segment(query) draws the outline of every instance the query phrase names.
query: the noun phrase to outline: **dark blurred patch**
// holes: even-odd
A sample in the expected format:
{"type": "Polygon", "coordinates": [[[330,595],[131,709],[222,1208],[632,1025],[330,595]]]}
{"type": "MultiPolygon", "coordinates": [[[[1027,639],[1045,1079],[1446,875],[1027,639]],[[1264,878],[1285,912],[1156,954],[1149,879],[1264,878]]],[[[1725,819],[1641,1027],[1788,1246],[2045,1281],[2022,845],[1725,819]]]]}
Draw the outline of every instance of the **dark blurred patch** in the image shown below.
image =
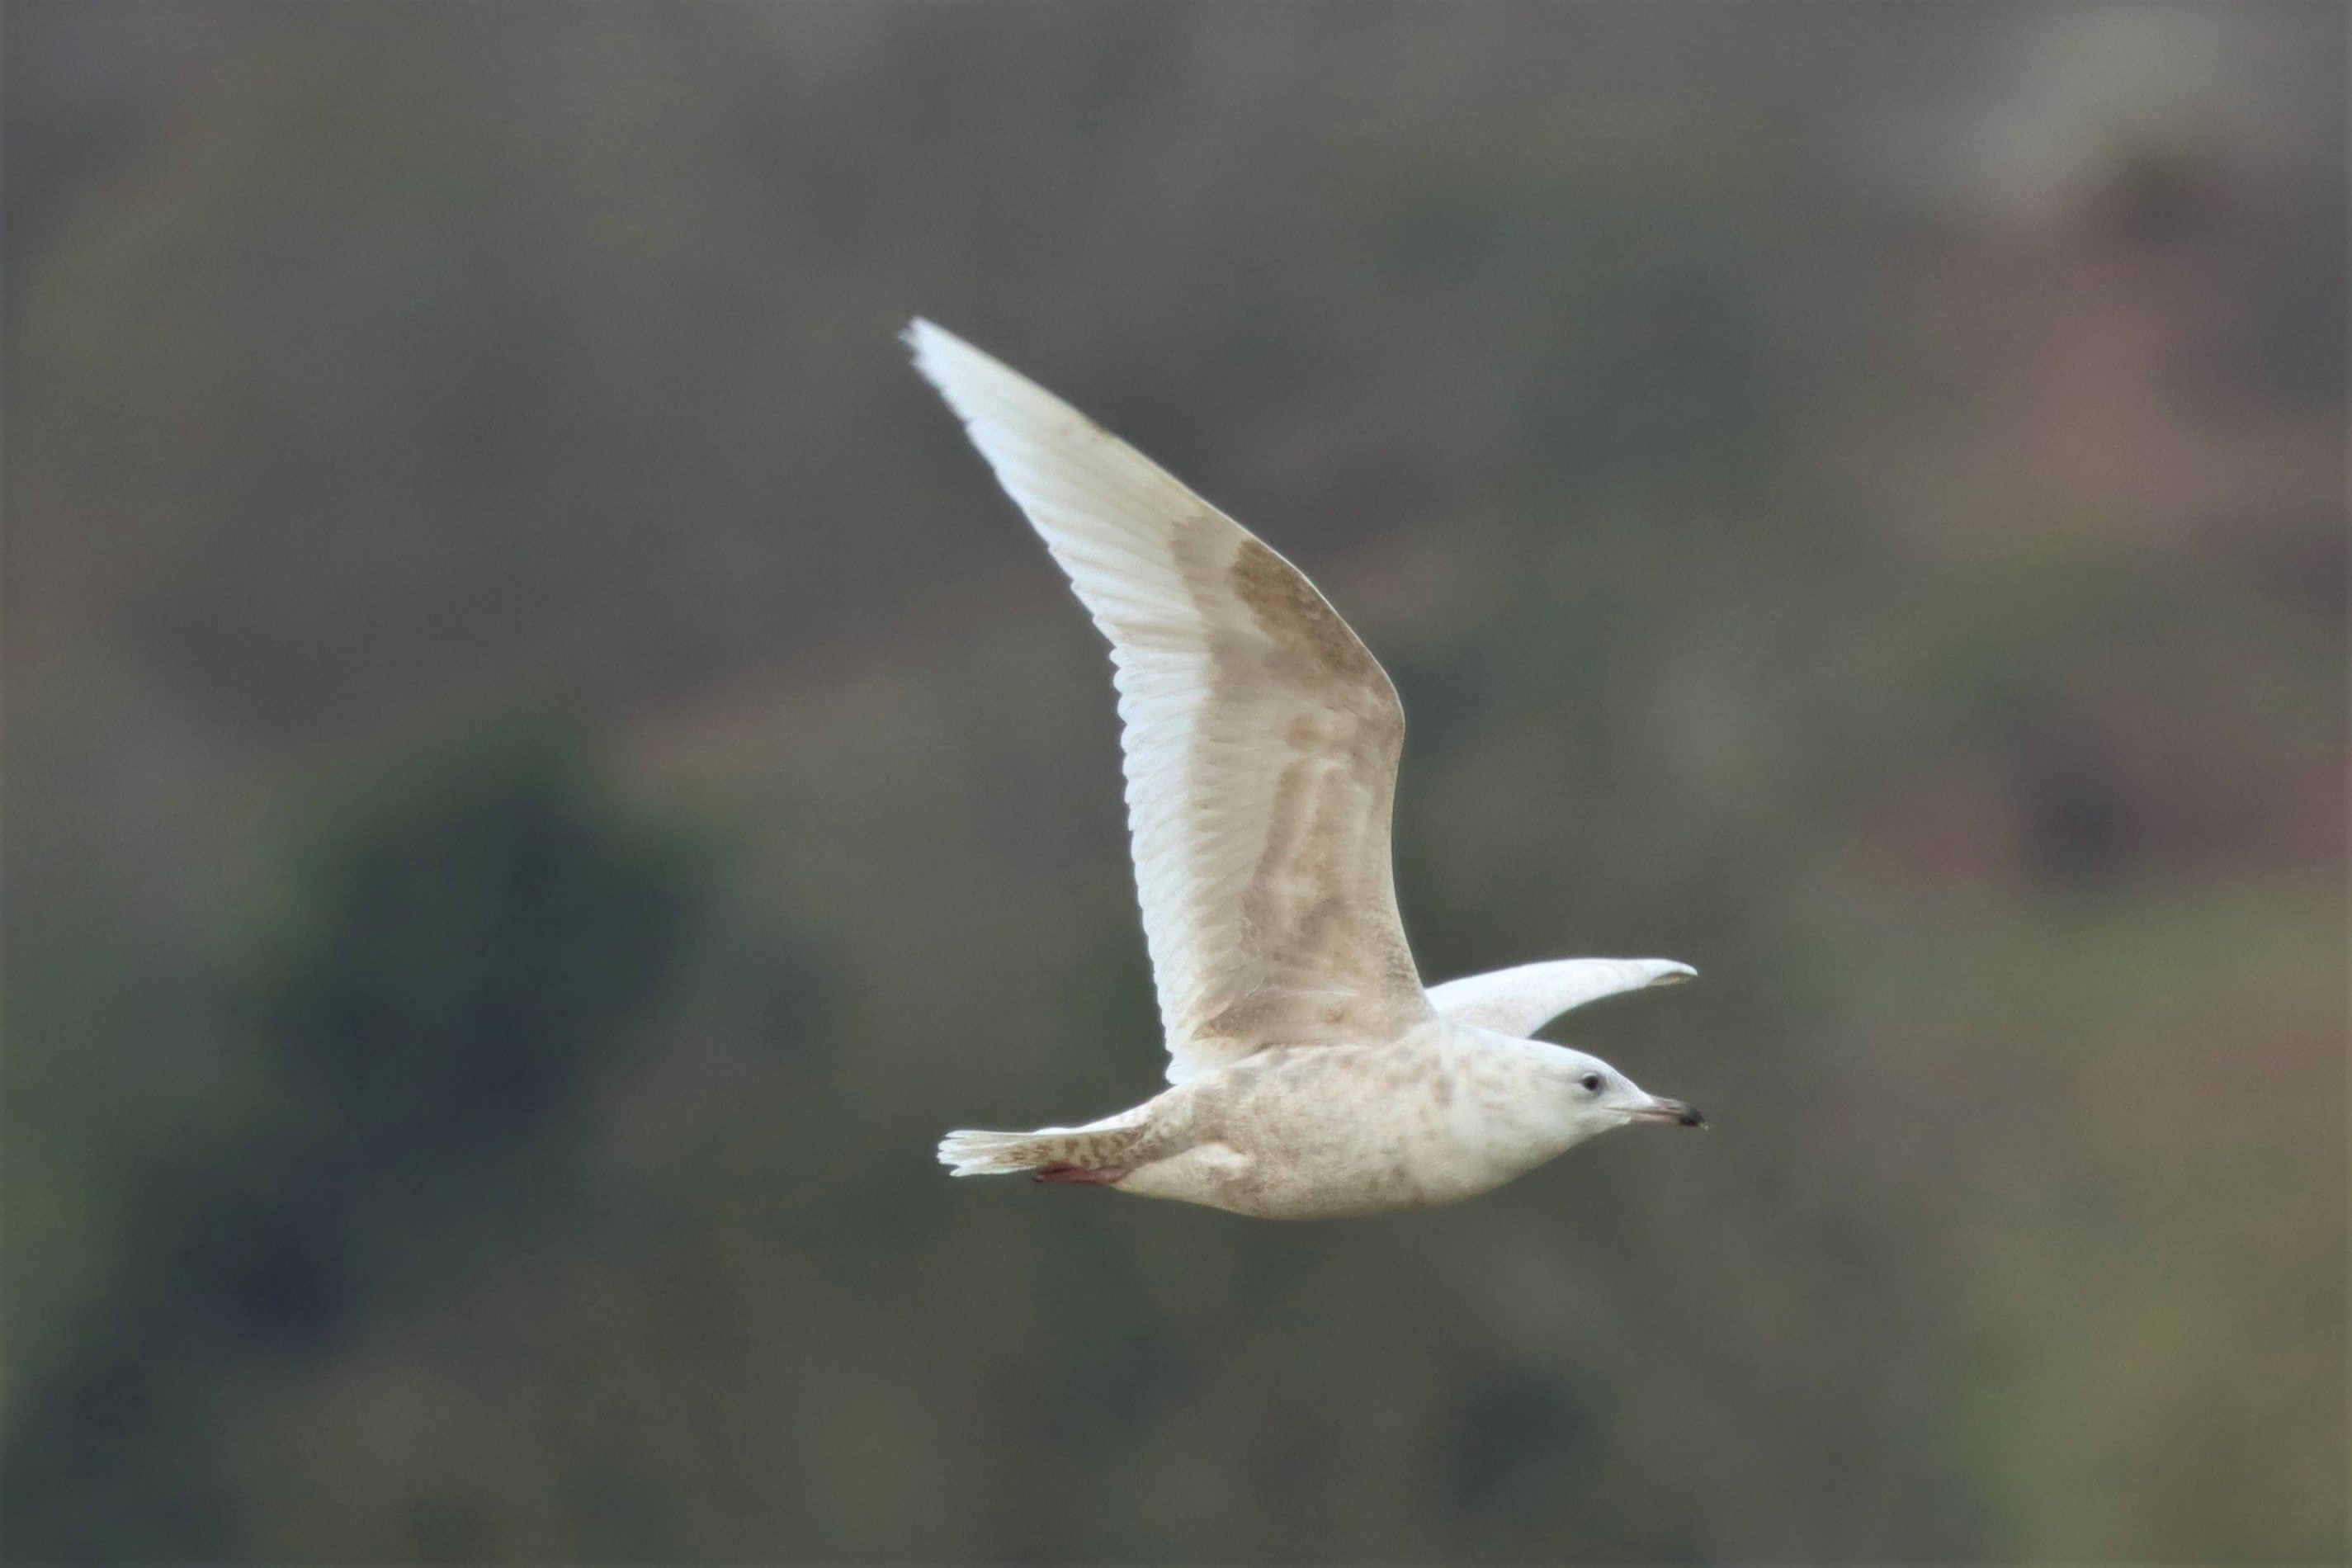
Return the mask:
{"type": "Polygon", "coordinates": [[[2219,179],[2192,149],[2176,142],[2142,140],[2119,151],[2096,203],[2105,221],[2118,237],[2135,243],[2156,245],[2189,237],[2216,216],[2224,195],[2219,179]]]}
{"type": "Polygon", "coordinates": [[[2020,746],[2017,786],[2022,805],[2022,847],[2029,873],[2053,883],[2088,883],[2112,877],[2124,868],[2130,855],[2132,826],[2122,785],[2100,736],[2093,731],[2043,724],[2029,734],[2020,746]]]}
{"type": "MultiPolygon", "coordinates": [[[[372,1305],[462,1269],[477,1253],[469,1230],[542,1202],[567,1181],[563,1156],[547,1139],[590,1075],[675,984],[699,931],[714,869],[706,836],[625,804],[600,772],[584,729],[557,721],[503,726],[418,761],[396,760],[320,810],[286,863],[287,899],[260,938],[236,1004],[261,1088],[245,1121],[207,1151],[146,1173],[125,1269],[81,1365],[58,1379],[12,1434],[5,1477],[11,1555],[68,1560],[222,1550],[226,1522],[212,1506],[174,1507],[189,1482],[156,1457],[195,1436],[186,1429],[209,1382],[241,1358],[327,1354],[372,1305]]],[[[434,1562],[478,1559],[483,1534],[467,1504],[429,1500],[417,1504],[416,1548],[434,1562]]]]}
{"type": "Polygon", "coordinates": [[[692,933],[707,863],[701,845],[616,805],[589,761],[581,737],[534,725],[474,743],[445,758],[398,771],[337,812],[297,858],[289,880],[299,891],[252,982],[252,1009],[283,1079],[355,1169],[442,1171],[457,1184],[533,1139],[613,1039],[614,1023],[637,1016],[673,975],[692,933]]]}
{"type": "Polygon", "coordinates": [[[1540,1472],[1573,1479],[1580,1458],[1589,1470],[1591,1458],[1577,1452],[1603,1428],[1587,1402],[1552,1380],[1523,1375],[1497,1375],[1469,1388],[1444,1457],[1448,1503],[1457,1512],[1476,1514],[1495,1507],[1506,1495],[1540,1472]]]}

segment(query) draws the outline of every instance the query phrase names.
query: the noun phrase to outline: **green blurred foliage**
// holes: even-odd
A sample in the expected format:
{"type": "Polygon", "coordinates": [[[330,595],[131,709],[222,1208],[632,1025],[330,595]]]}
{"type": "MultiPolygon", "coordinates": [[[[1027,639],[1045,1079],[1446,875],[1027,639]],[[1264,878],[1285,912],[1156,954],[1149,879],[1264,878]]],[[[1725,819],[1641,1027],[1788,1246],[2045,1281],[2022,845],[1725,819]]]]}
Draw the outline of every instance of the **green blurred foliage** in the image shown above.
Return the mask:
{"type": "Polygon", "coordinates": [[[605,799],[572,738],[526,729],[384,783],[320,836],[295,880],[301,895],[252,983],[258,1030],[274,1045],[273,1070],[299,1101],[289,1113],[344,1156],[379,1169],[428,1170],[462,1186],[482,1179],[481,1165],[529,1139],[557,1115],[614,1023],[635,1016],[660,993],[684,949],[700,868],[688,842],[640,824],[605,799]]]}
{"type": "Polygon", "coordinates": [[[574,727],[533,721],[383,771],[318,814],[284,871],[288,894],[246,959],[222,1032],[248,1094],[207,1142],[159,1156],[131,1178],[119,1258],[74,1356],[16,1415],[5,1477],[11,1556],[51,1559],[234,1552],[242,1533],[214,1464],[187,1451],[212,1444],[205,1405],[250,1359],[331,1356],[365,1312],[461,1270],[468,1252],[551,1217],[547,1206],[568,1184],[545,1142],[636,1019],[670,991],[708,904],[711,844],[615,799],[574,727]]]}

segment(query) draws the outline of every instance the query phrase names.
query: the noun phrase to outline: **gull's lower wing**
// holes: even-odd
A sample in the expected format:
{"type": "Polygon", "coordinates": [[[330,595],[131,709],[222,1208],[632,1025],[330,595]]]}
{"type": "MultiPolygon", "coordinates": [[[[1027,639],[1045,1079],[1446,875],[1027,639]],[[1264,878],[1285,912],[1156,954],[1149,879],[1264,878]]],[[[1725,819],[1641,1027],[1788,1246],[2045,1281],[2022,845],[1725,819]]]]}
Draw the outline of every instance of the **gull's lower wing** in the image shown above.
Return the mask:
{"type": "Polygon", "coordinates": [[[1303,574],[1237,523],[1054,395],[939,327],[919,320],[907,331],[918,368],[941,392],[1111,644],[1120,717],[1129,825],[1143,921],[1175,1082],[1269,1046],[1393,1037],[1430,1016],[1396,910],[1390,855],[1391,810],[1404,721],[1392,685],[1370,654],[1303,574]]]}
{"type": "Polygon", "coordinates": [[[1697,972],[1686,964],[1662,959],[1582,958],[1531,963],[1447,982],[1428,991],[1429,1003],[1445,1018],[1523,1038],[1561,1014],[1613,994],[1693,979],[1697,972]]]}

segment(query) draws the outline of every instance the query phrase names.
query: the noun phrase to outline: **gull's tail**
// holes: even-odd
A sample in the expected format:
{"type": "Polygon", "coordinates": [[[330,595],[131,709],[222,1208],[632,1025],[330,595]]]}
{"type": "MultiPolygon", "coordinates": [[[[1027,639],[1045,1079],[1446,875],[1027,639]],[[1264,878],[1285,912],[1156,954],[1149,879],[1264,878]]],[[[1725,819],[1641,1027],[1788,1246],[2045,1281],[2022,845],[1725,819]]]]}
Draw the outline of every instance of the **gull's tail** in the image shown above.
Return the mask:
{"type": "Polygon", "coordinates": [[[956,1176],[1013,1173],[1024,1171],[1094,1173],[1113,1181],[1131,1168],[1133,1153],[1144,1130],[1144,1108],[1140,1107],[1080,1128],[1046,1128],[1024,1132],[961,1130],[948,1133],[939,1144],[938,1158],[956,1176]]]}
{"type": "Polygon", "coordinates": [[[1057,1161],[1049,1146],[1052,1141],[1043,1132],[1013,1132],[963,1130],[950,1132],[940,1142],[938,1152],[940,1160],[956,1176],[1017,1173],[1066,1161],[1057,1161]]]}

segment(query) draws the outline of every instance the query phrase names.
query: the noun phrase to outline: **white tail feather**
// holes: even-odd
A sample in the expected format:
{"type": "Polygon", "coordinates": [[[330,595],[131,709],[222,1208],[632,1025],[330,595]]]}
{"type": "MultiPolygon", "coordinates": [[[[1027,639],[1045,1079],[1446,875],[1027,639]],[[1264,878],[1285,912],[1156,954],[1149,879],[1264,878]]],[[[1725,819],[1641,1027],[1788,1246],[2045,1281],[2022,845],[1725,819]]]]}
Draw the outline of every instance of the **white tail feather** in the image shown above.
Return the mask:
{"type": "Polygon", "coordinates": [[[961,1130],[948,1133],[939,1144],[938,1158],[956,1176],[1008,1173],[1034,1169],[1048,1162],[1048,1148],[1036,1133],[961,1130]]]}

